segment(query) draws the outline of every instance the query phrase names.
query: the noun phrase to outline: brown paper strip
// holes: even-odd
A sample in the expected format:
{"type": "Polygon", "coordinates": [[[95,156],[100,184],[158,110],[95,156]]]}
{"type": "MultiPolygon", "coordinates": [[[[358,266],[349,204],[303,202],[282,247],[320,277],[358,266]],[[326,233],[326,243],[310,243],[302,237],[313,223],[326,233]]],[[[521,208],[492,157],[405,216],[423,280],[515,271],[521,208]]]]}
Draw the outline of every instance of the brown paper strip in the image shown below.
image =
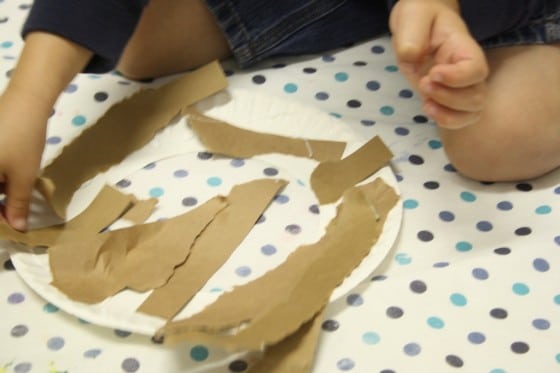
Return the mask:
{"type": "Polygon", "coordinates": [[[398,201],[398,197],[394,190],[380,179],[364,186],[351,188],[344,193],[342,204],[338,206],[337,215],[329,225],[325,235],[315,244],[302,246],[289,256],[283,264],[261,277],[222,296],[201,312],[183,320],[169,322],[159,333],[163,335],[166,342],[193,341],[219,346],[232,350],[259,350],[265,346],[272,345],[292,334],[313,317],[327,303],[332,292],[369,252],[379,237],[388,213],[398,201]]]}
{"type": "Polygon", "coordinates": [[[189,124],[204,146],[211,152],[238,158],[249,158],[259,154],[278,153],[310,158],[320,161],[333,160],[340,160],[346,146],[345,142],[321,140],[301,139],[257,132],[237,127],[225,122],[194,113],[189,118],[189,124]]]}
{"type": "Polygon", "coordinates": [[[249,367],[249,371],[258,373],[262,372],[271,373],[306,373],[311,371],[313,364],[324,315],[324,309],[313,318],[313,319],[302,326],[293,334],[276,344],[267,348],[262,359],[249,367]]]}
{"type": "Polygon", "coordinates": [[[111,107],[96,124],[88,128],[77,138],[63,149],[62,153],[49,165],[44,169],[37,185],[55,212],[61,217],[65,216],[67,206],[76,190],[86,181],[123,160],[127,155],[140,148],[152,139],[158,130],[167,125],[184,108],[226,87],[227,81],[218,63],[214,62],[199,69],[184,75],[157,89],[149,89],[143,90],[111,107]]]}
{"type": "Polygon", "coordinates": [[[56,243],[78,237],[89,234],[97,233],[111,224],[130,208],[133,206],[135,199],[133,196],[124,194],[117,190],[108,186],[104,186],[100,192],[86,209],[74,218],[64,224],[53,226],[31,231],[24,233],[16,231],[5,223],[0,223],[0,237],[9,240],[29,246],[50,246],[56,243]]]}
{"type": "Polygon", "coordinates": [[[220,210],[227,205],[225,197],[216,197],[195,209],[179,216],[165,220],[89,236],[76,241],[54,246],[49,249],[49,263],[53,278],[52,284],[73,300],[88,303],[97,303],[125,288],[144,291],[161,286],[170,278],[176,266],[184,262],[194,241],[220,210]]]}
{"type": "Polygon", "coordinates": [[[356,151],[340,161],[327,161],[318,165],[313,172],[310,180],[311,186],[321,204],[331,203],[337,201],[347,189],[355,185],[369,176],[373,174],[390,161],[393,155],[380,138],[376,136],[356,151]]]}
{"type": "Polygon", "coordinates": [[[211,276],[218,270],[251,230],[255,223],[277,193],[288,183],[283,180],[262,179],[235,186],[227,197],[229,203],[228,207],[221,211],[194,244],[188,259],[182,266],[177,268],[173,276],[165,286],[154,290],[139,308],[139,312],[170,319],[180,311],[204,285],[211,276]]]}
{"type": "Polygon", "coordinates": [[[149,198],[151,199],[137,201],[122,217],[122,219],[134,224],[139,224],[143,223],[150,217],[154,210],[158,202],[157,198],[149,198]]]}

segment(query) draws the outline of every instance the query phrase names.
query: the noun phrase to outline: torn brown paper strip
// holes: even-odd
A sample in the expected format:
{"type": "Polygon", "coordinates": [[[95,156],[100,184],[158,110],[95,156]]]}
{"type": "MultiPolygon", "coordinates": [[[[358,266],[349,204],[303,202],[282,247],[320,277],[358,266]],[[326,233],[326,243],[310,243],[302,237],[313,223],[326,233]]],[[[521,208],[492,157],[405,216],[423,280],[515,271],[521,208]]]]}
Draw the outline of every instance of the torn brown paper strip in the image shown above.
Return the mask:
{"type": "Polygon", "coordinates": [[[86,209],[74,218],[64,224],[52,226],[23,233],[15,230],[5,223],[0,223],[0,237],[12,241],[30,246],[44,246],[48,247],[56,243],[77,238],[79,240],[81,236],[100,232],[116,220],[134,206],[137,202],[135,196],[124,194],[114,188],[109,186],[105,186],[86,209]]]}
{"type": "Polygon", "coordinates": [[[328,161],[320,163],[313,172],[310,180],[311,186],[321,204],[325,204],[335,202],[341,197],[344,191],[369,177],[389,162],[393,156],[392,152],[385,145],[380,138],[376,136],[356,151],[340,161],[328,161]]]}
{"type": "Polygon", "coordinates": [[[211,152],[237,158],[249,158],[260,154],[279,153],[314,159],[320,162],[330,160],[340,160],[346,146],[345,142],[322,140],[302,139],[257,132],[237,127],[228,123],[211,118],[192,111],[188,121],[190,126],[204,146],[211,152]]]}
{"type": "Polygon", "coordinates": [[[122,219],[128,222],[135,224],[141,224],[145,222],[149,218],[153,212],[158,202],[157,198],[149,198],[149,199],[137,201],[122,217],[122,219]]]}
{"type": "Polygon", "coordinates": [[[263,357],[258,361],[249,366],[249,371],[259,373],[263,372],[270,373],[306,373],[311,371],[313,364],[322,324],[324,316],[324,309],[310,321],[303,325],[293,334],[276,344],[268,347],[265,351],[263,357]]]}
{"type": "Polygon", "coordinates": [[[218,63],[214,62],[168,83],[157,89],[145,89],[111,107],[97,123],[83,131],[81,135],[63,149],[62,153],[49,165],[43,171],[37,185],[55,212],[61,217],[65,217],[67,207],[76,190],[86,181],[100,173],[119,163],[128,155],[148,143],[160,129],[167,125],[186,107],[227,87],[227,81],[218,63]]]}
{"type": "Polygon", "coordinates": [[[228,206],[219,213],[194,244],[188,259],[182,266],[177,268],[173,276],[165,286],[155,289],[139,308],[139,312],[170,319],[178,313],[204,285],[211,276],[221,267],[250,231],[260,216],[280,190],[288,183],[284,180],[260,179],[243,184],[234,186],[228,196],[228,206]]]}
{"type": "Polygon", "coordinates": [[[328,226],[325,234],[317,243],[302,246],[292,253],[283,264],[261,277],[222,296],[202,311],[186,319],[170,322],[160,330],[166,342],[193,341],[219,346],[232,350],[258,350],[277,343],[297,330],[327,304],[332,292],[369,252],[377,241],[389,212],[395,205],[399,198],[393,189],[378,178],[374,182],[347,190],[344,194],[342,203],[338,206],[337,215],[328,226]]]}
{"type": "Polygon", "coordinates": [[[138,291],[144,291],[161,286],[172,276],[175,267],[185,261],[194,241],[220,210],[226,207],[227,203],[225,197],[215,197],[197,208],[174,218],[84,237],[82,239],[53,246],[49,250],[49,263],[53,278],[52,284],[73,300],[88,303],[97,303],[126,288],[138,291]]]}

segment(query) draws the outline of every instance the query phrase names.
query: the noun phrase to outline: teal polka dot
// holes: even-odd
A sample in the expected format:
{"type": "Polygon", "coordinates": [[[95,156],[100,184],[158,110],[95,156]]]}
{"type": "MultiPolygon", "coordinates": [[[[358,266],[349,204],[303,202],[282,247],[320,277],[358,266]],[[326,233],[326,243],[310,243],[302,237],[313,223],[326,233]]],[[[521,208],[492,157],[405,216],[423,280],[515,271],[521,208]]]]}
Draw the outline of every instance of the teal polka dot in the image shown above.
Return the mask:
{"type": "Polygon", "coordinates": [[[5,41],[0,44],[0,46],[3,48],[7,48],[5,49],[9,48],[13,46],[13,42],[9,41],[5,41]]]}
{"type": "Polygon", "coordinates": [[[472,244],[466,241],[461,241],[457,243],[456,243],[455,247],[457,251],[463,252],[467,252],[471,250],[472,250],[473,247],[472,244]]]}
{"type": "Polygon", "coordinates": [[[455,293],[450,296],[450,300],[454,306],[462,307],[466,305],[467,304],[467,300],[465,296],[459,293],[455,293]]]}
{"type": "Polygon", "coordinates": [[[211,177],[207,179],[207,184],[211,186],[218,186],[222,184],[222,179],[219,177],[211,177]]]}
{"type": "Polygon", "coordinates": [[[419,205],[418,201],[414,199],[408,199],[403,202],[403,207],[406,209],[414,209],[418,207],[419,205]]]}
{"type": "Polygon", "coordinates": [[[408,254],[404,253],[400,253],[395,256],[395,258],[396,262],[401,265],[407,265],[411,263],[412,261],[412,259],[408,254]]]}
{"type": "Polygon", "coordinates": [[[334,112],[329,113],[329,115],[333,117],[340,119],[341,117],[342,119],[342,114],[334,112]]]}
{"type": "Polygon", "coordinates": [[[195,345],[197,346],[192,347],[190,351],[190,356],[192,360],[199,362],[203,361],[207,359],[209,355],[209,351],[205,346],[199,345],[195,345]]]}
{"type": "Polygon", "coordinates": [[[498,368],[494,369],[492,369],[492,370],[488,372],[490,373],[508,373],[505,370],[498,368]]]}
{"type": "Polygon", "coordinates": [[[377,333],[373,332],[367,332],[362,335],[362,341],[365,343],[369,345],[374,345],[380,342],[380,337],[377,333]]]}
{"type": "Polygon", "coordinates": [[[161,197],[164,193],[164,189],[160,187],[154,187],[149,190],[149,193],[150,197],[156,198],[161,197]]]}
{"type": "Polygon", "coordinates": [[[292,83],[287,83],[284,87],[284,91],[287,93],[293,93],[297,92],[298,88],[298,86],[296,84],[292,83]]]}
{"type": "Polygon", "coordinates": [[[389,65],[385,67],[385,70],[389,72],[396,72],[398,71],[398,67],[394,65],[389,65]]]}
{"type": "Polygon", "coordinates": [[[443,146],[442,145],[441,141],[437,140],[430,140],[428,143],[429,147],[434,150],[439,149],[443,146]]]}
{"type": "Polygon", "coordinates": [[[515,283],[512,287],[513,292],[518,295],[527,295],[530,291],[529,287],[526,284],[522,283],[515,283]]]}
{"type": "Polygon", "coordinates": [[[557,363],[560,363],[560,353],[556,354],[555,358],[557,363]]]}
{"type": "Polygon", "coordinates": [[[380,108],[380,110],[381,114],[389,116],[389,115],[393,115],[395,111],[393,107],[389,106],[384,106],[380,108]]]}
{"type": "Polygon", "coordinates": [[[553,299],[553,300],[556,305],[560,305],[560,294],[556,295],[553,299]]]}
{"type": "Polygon", "coordinates": [[[344,82],[348,80],[349,76],[347,73],[343,72],[339,72],[335,74],[335,80],[339,82],[344,82]]]}
{"type": "Polygon", "coordinates": [[[537,207],[535,211],[537,215],[538,214],[541,215],[545,215],[551,213],[552,209],[550,206],[546,205],[542,205],[542,206],[537,207]]]}
{"type": "Polygon", "coordinates": [[[210,289],[210,292],[213,293],[218,293],[223,292],[223,289],[218,287],[217,287],[210,289]]]}
{"type": "Polygon", "coordinates": [[[427,319],[427,322],[429,326],[435,329],[442,329],[445,325],[444,321],[441,318],[433,316],[427,319]]]}
{"type": "Polygon", "coordinates": [[[72,124],[76,126],[81,126],[85,124],[86,122],[86,118],[82,115],[78,115],[72,118],[72,124]]]}
{"type": "Polygon", "coordinates": [[[55,313],[59,311],[59,308],[56,306],[50,303],[48,303],[44,305],[43,310],[44,312],[49,313],[55,313]]]}
{"type": "Polygon", "coordinates": [[[466,202],[472,202],[476,201],[476,195],[473,194],[473,193],[466,191],[465,191],[460,194],[461,199],[466,202]]]}

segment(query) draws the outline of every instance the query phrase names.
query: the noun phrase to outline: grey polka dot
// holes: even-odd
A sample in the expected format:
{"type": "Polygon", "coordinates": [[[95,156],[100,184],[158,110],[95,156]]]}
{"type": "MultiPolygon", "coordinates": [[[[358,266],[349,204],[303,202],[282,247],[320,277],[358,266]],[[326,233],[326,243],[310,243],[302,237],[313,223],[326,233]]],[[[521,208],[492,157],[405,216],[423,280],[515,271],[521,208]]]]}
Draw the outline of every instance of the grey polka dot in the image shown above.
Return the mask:
{"type": "Polygon", "coordinates": [[[328,332],[336,331],[339,327],[340,326],[338,322],[335,320],[325,320],[322,324],[322,329],[325,331],[330,331],[328,332]]]}
{"type": "Polygon", "coordinates": [[[123,360],[121,367],[125,373],[132,373],[137,372],[140,367],[140,362],[135,358],[131,357],[123,360]]]}
{"type": "Polygon", "coordinates": [[[450,366],[455,367],[462,367],[464,364],[463,360],[457,356],[455,355],[447,355],[446,357],[446,361],[450,366]]]}
{"type": "Polygon", "coordinates": [[[390,307],[388,307],[386,311],[386,315],[390,318],[397,319],[403,316],[404,315],[404,311],[400,307],[392,306],[390,307]]]}
{"type": "Polygon", "coordinates": [[[425,292],[427,290],[427,286],[424,281],[419,280],[415,280],[410,283],[410,288],[412,292],[420,294],[425,292]]]}
{"type": "Polygon", "coordinates": [[[529,346],[527,343],[523,342],[515,342],[511,344],[511,349],[514,353],[523,354],[529,351],[529,346]]]}
{"type": "Polygon", "coordinates": [[[22,324],[18,325],[17,325],[12,328],[10,333],[12,337],[21,337],[27,334],[29,330],[27,326],[25,325],[20,325],[22,324]]]}

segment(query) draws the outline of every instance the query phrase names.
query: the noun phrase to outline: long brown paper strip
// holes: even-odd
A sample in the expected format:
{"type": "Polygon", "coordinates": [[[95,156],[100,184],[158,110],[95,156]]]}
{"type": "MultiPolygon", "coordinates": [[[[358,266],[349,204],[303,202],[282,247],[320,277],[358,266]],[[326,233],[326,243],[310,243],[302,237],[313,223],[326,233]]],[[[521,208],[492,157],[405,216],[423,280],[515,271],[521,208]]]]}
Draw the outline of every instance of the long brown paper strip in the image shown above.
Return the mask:
{"type": "Polygon", "coordinates": [[[215,197],[197,208],[174,218],[89,236],[76,241],[54,246],[49,249],[49,263],[53,278],[52,284],[73,300],[88,303],[97,303],[125,288],[129,288],[138,291],[144,291],[161,286],[170,278],[176,266],[182,264],[186,259],[192,244],[219,211],[227,205],[225,197],[215,197]]]}
{"type": "Polygon", "coordinates": [[[164,127],[186,107],[226,87],[227,81],[218,63],[214,62],[199,69],[184,75],[157,89],[149,89],[143,90],[111,107],[96,124],[88,128],[77,138],[63,149],[62,153],[49,165],[44,170],[37,183],[37,187],[43,194],[55,212],[61,217],[65,217],[67,206],[76,190],[86,181],[123,160],[127,155],[140,148],[151,140],[159,129],[164,127]]]}
{"type": "Polygon", "coordinates": [[[223,347],[230,350],[259,350],[266,346],[275,344],[297,330],[327,304],[331,293],[369,252],[377,241],[389,212],[397,202],[399,198],[395,191],[380,179],[364,186],[351,188],[344,193],[342,204],[338,206],[337,215],[329,225],[325,235],[315,244],[301,246],[280,266],[248,284],[236,288],[232,291],[224,294],[201,312],[183,320],[169,322],[158,333],[164,337],[166,343],[185,341],[194,341],[223,347]]]}
{"type": "Polygon", "coordinates": [[[283,136],[257,132],[237,127],[228,123],[211,118],[200,114],[192,113],[188,121],[190,126],[204,146],[211,152],[238,158],[249,158],[259,154],[279,153],[314,159],[318,161],[340,160],[346,146],[346,142],[306,139],[294,138],[283,136]]]}
{"type": "Polygon", "coordinates": [[[30,246],[44,246],[48,247],[56,243],[78,237],[79,240],[82,235],[97,233],[108,226],[134,205],[136,200],[133,196],[124,194],[117,190],[108,186],[104,186],[100,192],[86,209],[74,218],[64,224],[39,229],[23,233],[15,230],[3,222],[0,222],[0,237],[12,241],[30,246]]]}
{"type": "Polygon", "coordinates": [[[229,203],[228,207],[221,211],[194,244],[188,259],[182,266],[177,268],[173,276],[165,286],[155,289],[138,309],[139,312],[170,319],[180,311],[204,285],[211,276],[218,270],[251,230],[255,223],[277,193],[288,183],[284,180],[266,179],[261,179],[235,186],[227,197],[229,203]]]}
{"type": "Polygon", "coordinates": [[[311,176],[310,183],[321,205],[337,201],[342,195],[344,191],[373,174],[390,161],[393,155],[380,138],[376,136],[365,144],[359,149],[342,160],[336,161],[329,161],[323,162],[316,167],[311,176]]]}

